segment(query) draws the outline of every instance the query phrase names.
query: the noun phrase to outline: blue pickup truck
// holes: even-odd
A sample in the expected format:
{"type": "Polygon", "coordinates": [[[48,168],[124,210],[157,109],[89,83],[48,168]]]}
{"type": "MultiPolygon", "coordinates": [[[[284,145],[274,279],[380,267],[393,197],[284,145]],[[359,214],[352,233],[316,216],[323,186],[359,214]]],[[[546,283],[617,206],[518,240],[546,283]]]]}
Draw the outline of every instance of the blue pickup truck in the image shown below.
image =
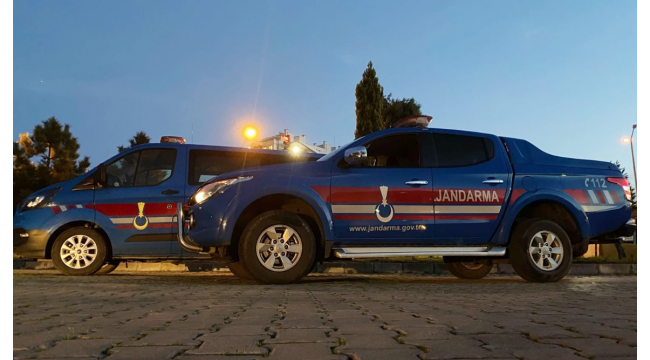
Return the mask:
{"type": "Polygon", "coordinates": [[[178,240],[183,250],[228,259],[235,275],[265,283],[293,283],[308,274],[316,263],[331,258],[349,259],[412,256],[442,256],[452,274],[465,279],[479,279],[488,274],[495,262],[509,262],[520,277],[533,282],[557,282],[567,274],[574,258],[585,254],[590,243],[615,242],[634,233],[636,225],[631,216],[631,194],[629,185],[615,165],[607,162],[573,159],[549,155],[525,140],[472,132],[428,128],[429,117],[414,117],[401,122],[400,126],[367,135],[313,162],[275,165],[223,174],[202,185],[191,197],[188,204],[177,204],[178,240]]]}

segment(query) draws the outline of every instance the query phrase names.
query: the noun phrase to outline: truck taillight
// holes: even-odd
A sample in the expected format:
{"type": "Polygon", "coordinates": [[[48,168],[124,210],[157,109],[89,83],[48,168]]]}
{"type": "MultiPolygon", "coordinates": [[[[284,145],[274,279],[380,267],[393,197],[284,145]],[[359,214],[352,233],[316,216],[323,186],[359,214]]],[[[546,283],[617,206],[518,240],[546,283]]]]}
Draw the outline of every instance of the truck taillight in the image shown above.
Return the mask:
{"type": "Polygon", "coordinates": [[[612,177],[608,177],[607,180],[608,182],[613,183],[619,185],[623,188],[625,197],[627,201],[632,201],[632,196],[630,186],[628,182],[625,178],[612,177]]]}

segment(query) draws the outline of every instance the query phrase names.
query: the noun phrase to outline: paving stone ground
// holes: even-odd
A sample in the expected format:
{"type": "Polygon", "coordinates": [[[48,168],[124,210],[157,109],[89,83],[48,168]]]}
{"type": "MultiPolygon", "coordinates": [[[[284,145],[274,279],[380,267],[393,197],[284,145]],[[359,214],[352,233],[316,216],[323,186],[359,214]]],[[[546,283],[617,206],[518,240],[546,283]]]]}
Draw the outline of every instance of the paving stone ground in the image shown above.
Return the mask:
{"type": "Polygon", "coordinates": [[[397,275],[312,275],[299,284],[277,286],[260,285],[225,274],[199,273],[115,273],[107,276],[67,277],[52,271],[14,271],[13,296],[14,359],[167,359],[190,360],[219,359],[391,359],[636,359],[637,324],[636,319],[637,280],[635,276],[613,277],[569,277],[556,284],[530,284],[514,277],[497,277],[468,282],[445,277],[397,275]]]}

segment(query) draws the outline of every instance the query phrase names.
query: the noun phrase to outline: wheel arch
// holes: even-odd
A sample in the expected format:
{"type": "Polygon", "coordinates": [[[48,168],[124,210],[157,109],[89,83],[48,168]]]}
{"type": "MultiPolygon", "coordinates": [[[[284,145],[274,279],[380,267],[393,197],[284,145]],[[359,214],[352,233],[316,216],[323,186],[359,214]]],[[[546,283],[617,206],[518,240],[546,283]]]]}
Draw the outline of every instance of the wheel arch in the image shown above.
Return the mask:
{"type": "Polygon", "coordinates": [[[325,243],[327,236],[327,230],[319,213],[315,207],[302,197],[293,194],[285,193],[276,193],[263,196],[255,200],[246,206],[237,218],[234,226],[232,232],[230,244],[230,253],[234,260],[238,259],[237,253],[240,239],[246,225],[255,217],[265,212],[273,210],[283,210],[300,216],[310,227],[316,238],[317,248],[316,261],[321,261],[325,256],[325,243]]]}
{"type": "Polygon", "coordinates": [[[589,236],[589,225],[588,218],[578,203],[563,192],[559,191],[550,190],[545,192],[527,193],[523,195],[508,209],[508,213],[498,233],[498,243],[504,244],[509,243],[510,237],[516,225],[527,218],[539,217],[548,219],[557,223],[564,228],[571,238],[571,244],[577,244],[589,236]]]}
{"type": "Polygon", "coordinates": [[[110,260],[112,257],[112,245],[109,237],[105,230],[98,225],[94,223],[89,221],[80,220],[66,223],[57,228],[50,236],[46,245],[45,252],[45,259],[52,259],[51,253],[53,245],[57,238],[65,231],[75,227],[83,227],[90,228],[98,232],[102,235],[105,240],[107,248],[107,260],[110,260]]]}

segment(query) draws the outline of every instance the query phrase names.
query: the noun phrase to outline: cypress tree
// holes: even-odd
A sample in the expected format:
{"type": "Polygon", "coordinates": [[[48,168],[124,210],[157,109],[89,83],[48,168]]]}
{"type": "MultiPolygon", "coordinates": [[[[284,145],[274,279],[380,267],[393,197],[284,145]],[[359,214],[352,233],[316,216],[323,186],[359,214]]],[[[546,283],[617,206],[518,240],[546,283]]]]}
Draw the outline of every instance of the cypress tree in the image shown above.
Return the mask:
{"type": "Polygon", "coordinates": [[[383,117],[383,108],[385,100],[383,93],[383,87],[380,85],[371,61],[370,61],[362,76],[361,81],[357,84],[355,92],[356,100],[356,123],[355,138],[361,137],[373,132],[381,130],[385,128],[385,123],[383,117]]]}

